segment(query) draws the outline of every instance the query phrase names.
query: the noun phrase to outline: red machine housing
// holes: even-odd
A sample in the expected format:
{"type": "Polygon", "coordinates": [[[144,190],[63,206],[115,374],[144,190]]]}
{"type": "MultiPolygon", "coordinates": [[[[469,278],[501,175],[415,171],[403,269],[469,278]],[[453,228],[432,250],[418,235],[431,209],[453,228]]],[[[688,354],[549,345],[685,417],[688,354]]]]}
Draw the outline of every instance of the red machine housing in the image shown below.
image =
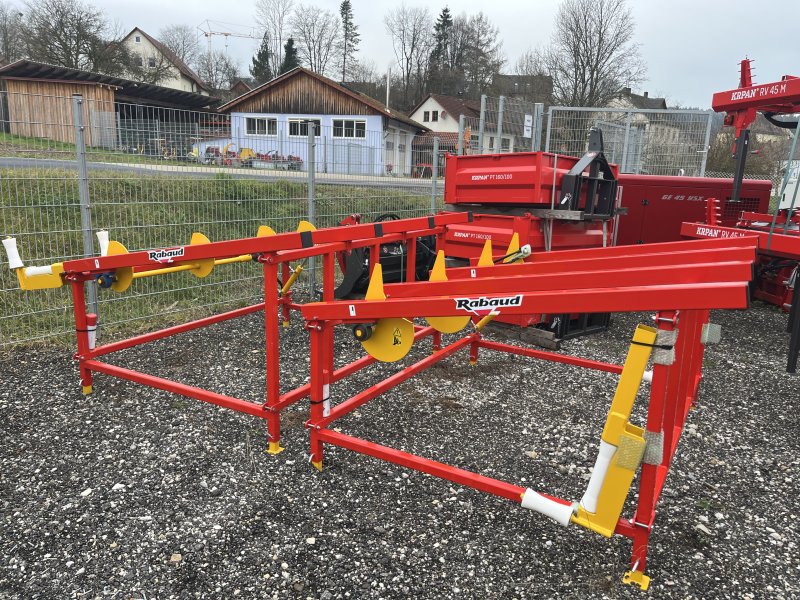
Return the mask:
{"type": "Polygon", "coordinates": [[[616,245],[624,245],[676,241],[681,239],[681,223],[686,222],[699,222],[705,220],[707,198],[715,198],[720,201],[721,217],[720,225],[731,227],[736,225],[743,212],[768,212],[772,183],[766,180],[743,180],[739,202],[731,201],[733,183],[731,179],[691,177],[620,174],[618,180],[622,188],[621,205],[626,210],[621,213],[617,224],[616,245]]]}

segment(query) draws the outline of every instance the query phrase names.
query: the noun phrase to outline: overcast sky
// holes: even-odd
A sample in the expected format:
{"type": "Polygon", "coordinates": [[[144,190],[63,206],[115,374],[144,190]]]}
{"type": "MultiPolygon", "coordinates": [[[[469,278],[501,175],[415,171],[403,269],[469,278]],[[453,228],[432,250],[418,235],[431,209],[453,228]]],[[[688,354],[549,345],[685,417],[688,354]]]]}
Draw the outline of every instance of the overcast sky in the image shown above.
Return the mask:
{"type": "MultiPolygon", "coordinates": [[[[758,83],[777,81],[783,74],[800,75],[800,3],[796,0],[768,0],[761,4],[743,0],[629,0],[636,22],[636,36],[648,69],[646,82],[637,91],[667,97],[669,105],[710,107],[712,93],[735,88],[738,84],[738,62],[746,56],[754,59],[754,80],[758,83]]],[[[154,36],[165,25],[180,23],[197,26],[211,20],[214,30],[243,31],[255,25],[255,1],[235,0],[224,2],[217,0],[94,0],[94,4],[100,7],[126,31],[138,26],[154,36]]],[[[408,5],[427,6],[434,16],[447,4],[453,14],[483,11],[498,28],[508,62],[505,70],[510,73],[518,56],[528,48],[547,44],[557,12],[558,0],[504,0],[492,2],[473,0],[435,3],[407,0],[408,5]]],[[[397,4],[383,0],[352,0],[354,16],[362,37],[359,55],[373,61],[381,72],[394,61],[390,40],[383,25],[383,15],[397,4]]],[[[228,51],[238,62],[243,73],[247,74],[250,58],[259,44],[254,39],[230,39],[228,51]]],[[[338,13],[339,0],[307,2],[338,13]]],[[[216,37],[211,40],[216,49],[224,49],[224,39],[216,37]]]]}

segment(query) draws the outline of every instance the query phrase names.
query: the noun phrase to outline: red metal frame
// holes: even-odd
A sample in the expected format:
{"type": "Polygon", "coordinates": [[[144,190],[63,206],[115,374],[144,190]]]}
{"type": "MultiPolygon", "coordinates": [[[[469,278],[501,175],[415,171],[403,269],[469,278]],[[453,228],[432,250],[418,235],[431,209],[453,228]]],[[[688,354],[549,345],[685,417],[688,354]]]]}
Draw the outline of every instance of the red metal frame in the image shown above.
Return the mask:
{"type": "MultiPolygon", "coordinates": [[[[278,448],[280,440],[280,411],[310,394],[310,385],[306,384],[282,393],[280,386],[279,325],[274,309],[284,324],[288,324],[291,310],[299,310],[302,305],[293,302],[291,290],[284,294],[280,293],[276,284],[280,272],[282,281],[289,279],[289,263],[313,256],[322,256],[323,287],[323,301],[333,301],[336,253],[367,246],[378,252],[382,243],[403,242],[413,249],[417,237],[433,235],[440,239],[449,224],[469,221],[471,214],[463,213],[381,222],[381,230],[370,224],[316,230],[303,235],[294,232],[265,237],[228,241],[181,247],[184,255],[170,266],[211,258],[217,259],[246,254],[255,255],[262,264],[264,279],[264,302],[233,310],[100,346],[90,349],[86,321],[85,284],[98,274],[128,267],[138,272],[150,270],[164,266],[150,259],[148,251],[64,262],[65,277],[72,287],[78,349],[75,356],[79,363],[81,383],[85,393],[91,391],[94,371],[126,379],[263,418],[267,421],[270,441],[278,448]],[[238,399],[133,370],[125,369],[97,360],[101,356],[259,311],[265,311],[266,387],[264,400],[259,403],[238,399]]],[[[372,357],[367,356],[334,370],[332,353],[326,366],[334,382],[376,362],[372,357]]],[[[440,334],[428,327],[416,329],[415,340],[432,335],[437,346],[440,334]]],[[[330,330],[326,343],[332,348],[333,338],[330,330]]],[[[414,269],[409,269],[407,277],[413,282],[414,269]]]]}
{"type": "MultiPolygon", "coordinates": [[[[311,461],[321,469],[325,444],[338,446],[414,469],[520,503],[526,488],[327,429],[330,424],[418,373],[466,348],[472,361],[477,360],[480,348],[618,374],[623,371],[620,365],[484,340],[476,327],[443,348],[440,334],[429,327],[416,327],[414,340],[430,336],[434,352],[349,398],[333,404],[330,385],[375,362],[369,355],[335,369],[333,334],[334,326],[372,322],[386,317],[417,318],[470,314],[477,318],[487,313],[479,299],[515,298],[500,309],[505,314],[656,311],[659,330],[678,330],[674,364],[654,366],[646,429],[652,433],[663,432],[665,441],[661,465],[643,464],[634,519],[619,519],[615,532],[633,539],[632,568],[641,572],[645,567],[649,536],[655,516],[655,509],[690,406],[696,401],[704,348],[700,340],[710,309],[745,308],[748,302],[748,287],[757,240],[751,237],[615,248],[555,252],[535,257],[534,263],[450,270],[448,282],[414,282],[411,268],[408,283],[385,286],[386,300],[333,301],[335,252],[368,245],[377,257],[381,242],[401,240],[413,248],[416,236],[435,235],[440,244],[450,224],[467,221],[470,215],[458,214],[383,223],[383,234],[372,225],[358,225],[300,235],[293,234],[184,247],[183,262],[256,253],[264,274],[264,302],[96,348],[90,348],[83,285],[97,274],[124,267],[152,268],[148,252],[64,262],[65,275],[73,290],[80,373],[84,388],[91,388],[93,371],[118,377],[255,416],[267,420],[271,447],[279,451],[281,409],[308,396],[311,461]],[[251,402],[102,362],[99,356],[261,310],[265,311],[267,384],[264,402],[251,402]],[[279,315],[284,321],[292,308],[301,310],[310,336],[310,383],[281,394],[279,375],[279,315]],[[323,301],[300,305],[279,294],[276,283],[279,274],[288,275],[288,261],[322,255],[323,301]],[[465,298],[473,302],[477,296],[479,305],[459,305],[465,298]]],[[[569,501],[542,494],[557,505],[570,506],[569,501]]]]}

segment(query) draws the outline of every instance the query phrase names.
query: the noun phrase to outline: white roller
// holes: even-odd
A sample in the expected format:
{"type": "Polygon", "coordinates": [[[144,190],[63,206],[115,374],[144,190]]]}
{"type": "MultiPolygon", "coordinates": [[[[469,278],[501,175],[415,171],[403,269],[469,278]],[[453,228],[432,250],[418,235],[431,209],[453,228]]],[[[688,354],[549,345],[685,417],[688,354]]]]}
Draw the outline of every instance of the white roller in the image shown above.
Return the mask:
{"type": "Polygon", "coordinates": [[[595,513],[597,509],[597,502],[609,465],[615,454],[617,447],[602,440],[601,440],[597,458],[594,467],[589,483],[580,503],[585,510],[590,513],[595,513]]]}
{"type": "Polygon", "coordinates": [[[52,275],[52,265],[48,265],[46,266],[41,266],[29,267],[25,268],[25,275],[29,277],[40,275],[52,275]]]}
{"type": "Polygon", "coordinates": [[[546,497],[528,488],[523,495],[521,503],[523,507],[540,513],[551,518],[563,526],[567,526],[573,513],[572,505],[561,503],[546,497]]]}
{"type": "Polygon", "coordinates": [[[643,372],[643,377],[642,381],[648,383],[652,383],[653,375],[653,371],[651,370],[647,370],[643,372]]]}
{"type": "Polygon", "coordinates": [[[96,234],[100,248],[100,256],[107,256],[108,247],[109,243],[109,235],[107,230],[99,230],[96,234]]]}
{"type": "Polygon", "coordinates": [[[24,265],[20,257],[17,247],[16,239],[11,237],[6,237],[2,242],[8,257],[9,267],[12,270],[24,267],[24,265]]]}

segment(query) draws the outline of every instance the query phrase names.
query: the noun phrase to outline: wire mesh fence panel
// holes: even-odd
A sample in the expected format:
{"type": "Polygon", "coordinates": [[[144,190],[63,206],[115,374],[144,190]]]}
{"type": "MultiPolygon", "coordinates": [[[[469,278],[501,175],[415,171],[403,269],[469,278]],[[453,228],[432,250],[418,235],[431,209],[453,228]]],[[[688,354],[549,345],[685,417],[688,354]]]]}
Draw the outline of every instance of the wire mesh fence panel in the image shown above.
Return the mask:
{"type": "MultiPolygon", "coordinates": [[[[445,145],[438,139],[390,126],[382,130],[367,130],[362,120],[333,118],[324,128],[318,120],[198,112],[119,103],[107,98],[86,97],[81,101],[82,136],[86,144],[85,155],[79,155],[72,97],[26,97],[5,93],[0,102],[3,117],[0,150],[0,235],[16,237],[25,265],[50,264],[100,251],[85,244],[102,228],[130,251],[188,245],[197,231],[213,241],[255,236],[260,225],[268,225],[278,232],[295,230],[301,219],[310,219],[309,202],[313,195],[313,221],[318,228],[336,225],[350,214],[360,213],[367,222],[387,214],[401,218],[423,215],[441,207],[445,145]],[[92,222],[81,224],[81,199],[92,222]]],[[[220,265],[200,280],[188,272],[139,279],[122,295],[105,288],[97,290],[99,317],[106,341],[135,327],[148,328],[259,301],[263,293],[263,275],[256,262],[220,265]]],[[[3,252],[0,264],[3,309],[0,315],[0,346],[70,333],[73,328],[69,287],[37,292],[22,292],[3,252]]]]}
{"type": "Polygon", "coordinates": [[[534,135],[534,116],[536,112],[536,107],[535,103],[516,98],[506,97],[486,97],[484,117],[484,136],[482,152],[474,153],[498,153],[531,151],[533,147],[534,135]]]}
{"type": "Polygon", "coordinates": [[[551,152],[579,156],[586,152],[588,143],[588,133],[593,127],[603,132],[604,151],[610,162],[619,165],[622,172],[639,174],[703,176],[711,128],[712,111],[684,110],[653,110],[569,107],[549,107],[545,138],[545,150],[551,152]]]}
{"type": "MultiPolygon", "coordinates": [[[[28,264],[48,264],[80,257],[83,251],[75,151],[75,138],[71,97],[12,94],[4,92],[0,96],[1,110],[0,121],[0,237],[15,236],[22,259],[28,264]]],[[[4,343],[39,339],[71,331],[70,295],[67,288],[44,290],[35,294],[21,291],[15,274],[9,267],[8,257],[3,252],[0,256],[0,295],[3,301],[0,316],[0,340],[4,343]]]]}

